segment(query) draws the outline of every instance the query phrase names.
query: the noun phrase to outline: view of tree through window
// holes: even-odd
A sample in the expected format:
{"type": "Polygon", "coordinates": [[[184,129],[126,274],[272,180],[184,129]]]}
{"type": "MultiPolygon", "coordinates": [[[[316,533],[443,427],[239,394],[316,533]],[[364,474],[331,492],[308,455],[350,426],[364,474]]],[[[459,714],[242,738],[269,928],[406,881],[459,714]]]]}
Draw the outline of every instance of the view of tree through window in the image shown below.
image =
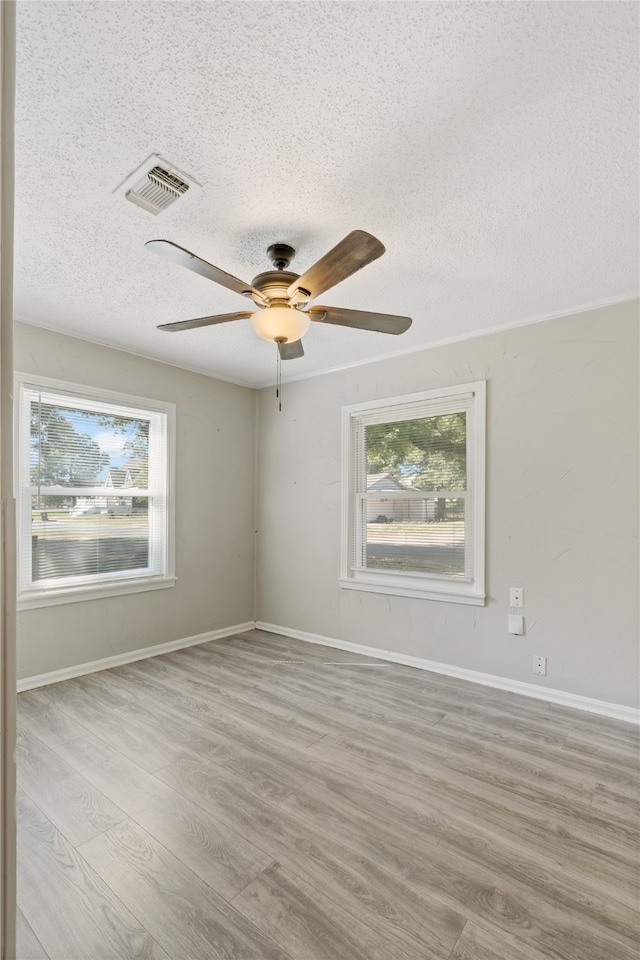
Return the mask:
{"type": "Polygon", "coordinates": [[[366,568],[462,576],[465,572],[465,493],[467,486],[467,446],[466,413],[456,412],[442,415],[409,419],[391,423],[369,424],[365,427],[366,479],[366,568]]]}
{"type": "Polygon", "coordinates": [[[98,388],[17,374],[18,399],[17,442],[18,492],[18,599],[19,609],[99,596],[109,596],[173,586],[174,570],[172,474],[175,436],[175,405],[163,401],[140,398],[98,388]]]}
{"type": "Polygon", "coordinates": [[[30,469],[32,485],[92,486],[103,484],[113,461],[120,463],[124,457],[137,461],[146,478],[148,465],[149,421],[62,407],[33,399],[31,403],[31,444],[30,469]]]}

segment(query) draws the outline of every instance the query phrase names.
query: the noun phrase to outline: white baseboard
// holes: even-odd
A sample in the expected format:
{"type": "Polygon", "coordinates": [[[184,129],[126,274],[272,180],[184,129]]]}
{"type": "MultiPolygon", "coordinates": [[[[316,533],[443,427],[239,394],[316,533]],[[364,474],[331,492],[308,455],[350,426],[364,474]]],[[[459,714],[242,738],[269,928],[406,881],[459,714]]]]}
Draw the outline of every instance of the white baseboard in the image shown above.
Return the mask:
{"type": "Polygon", "coordinates": [[[618,720],[640,724],[640,710],[551,688],[541,687],[524,682],[415,657],[396,652],[335,639],[257,620],[254,627],[264,631],[279,634],[304,641],[343,650],[457,678],[538,699],[598,714],[618,720]]]}
{"type": "Polygon", "coordinates": [[[31,677],[18,680],[17,687],[18,693],[39,687],[60,682],[65,680],[171,652],[187,647],[225,638],[249,630],[253,630],[255,626],[254,620],[244,623],[177,640],[107,657],[102,659],[61,669],[31,677]]]}
{"type": "Polygon", "coordinates": [[[250,630],[257,629],[324,646],[331,647],[440,674],[605,716],[630,723],[640,724],[640,710],[551,688],[541,687],[528,683],[382,649],[349,642],[261,621],[249,621],[244,623],[201,634],[116,655],[19,680],[17,684],[18,693],[129,663],[157,656],[187,647],[225,638],[250,630]]]}

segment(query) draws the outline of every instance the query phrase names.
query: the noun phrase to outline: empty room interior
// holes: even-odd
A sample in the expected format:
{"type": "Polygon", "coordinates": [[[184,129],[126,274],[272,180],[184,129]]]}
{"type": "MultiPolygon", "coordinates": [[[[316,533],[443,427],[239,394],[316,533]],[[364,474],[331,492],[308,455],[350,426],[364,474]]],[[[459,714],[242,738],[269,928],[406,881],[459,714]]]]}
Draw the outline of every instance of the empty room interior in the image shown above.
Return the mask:
{"type": "Polygon", "coordinates": [[[574,2],[39,2],[3,3],[2,319],[3,455],[14,453],[3,475],[4,619],[3,958],[16,960],[634,960],[640,932],[638,521],[639,485],[638,2],[574,2]],[[11,697],[14,611],[17,705],[11,697]]]}

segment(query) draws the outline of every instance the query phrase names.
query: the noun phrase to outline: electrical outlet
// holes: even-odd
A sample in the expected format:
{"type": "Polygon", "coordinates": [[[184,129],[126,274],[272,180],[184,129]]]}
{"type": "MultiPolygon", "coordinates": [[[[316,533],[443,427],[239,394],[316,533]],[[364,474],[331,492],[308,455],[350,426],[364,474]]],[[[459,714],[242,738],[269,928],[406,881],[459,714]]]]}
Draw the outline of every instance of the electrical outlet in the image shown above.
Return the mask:
{"type": "Polygon", "coordinates": [[[533,673],[538,675],[547,676],[547,658],[544,656],[534,656],[533,661],[533,673]]]}
{"type": "Polygon", "coordinates": [[[513,608],[522,608],[524,605],[524,591],[522,587],[510,587],[510,606],[513,608]]]}

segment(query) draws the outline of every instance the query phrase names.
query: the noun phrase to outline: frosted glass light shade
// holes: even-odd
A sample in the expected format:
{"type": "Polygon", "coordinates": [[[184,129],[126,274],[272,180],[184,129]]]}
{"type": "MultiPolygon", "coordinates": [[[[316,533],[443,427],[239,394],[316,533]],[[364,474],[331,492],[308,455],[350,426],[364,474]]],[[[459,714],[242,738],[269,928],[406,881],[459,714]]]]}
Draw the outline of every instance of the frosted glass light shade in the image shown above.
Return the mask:
{"type": "Polygon", "coordinates": [[[296,309],[285,307],[274,307],[256,311],[252,315],[250,320],[254,330],[261,338],[270,341],[282,338],[288,342],[293,342],[302,338],[310,326],[310,319],[308,315],[296,309]]]}

